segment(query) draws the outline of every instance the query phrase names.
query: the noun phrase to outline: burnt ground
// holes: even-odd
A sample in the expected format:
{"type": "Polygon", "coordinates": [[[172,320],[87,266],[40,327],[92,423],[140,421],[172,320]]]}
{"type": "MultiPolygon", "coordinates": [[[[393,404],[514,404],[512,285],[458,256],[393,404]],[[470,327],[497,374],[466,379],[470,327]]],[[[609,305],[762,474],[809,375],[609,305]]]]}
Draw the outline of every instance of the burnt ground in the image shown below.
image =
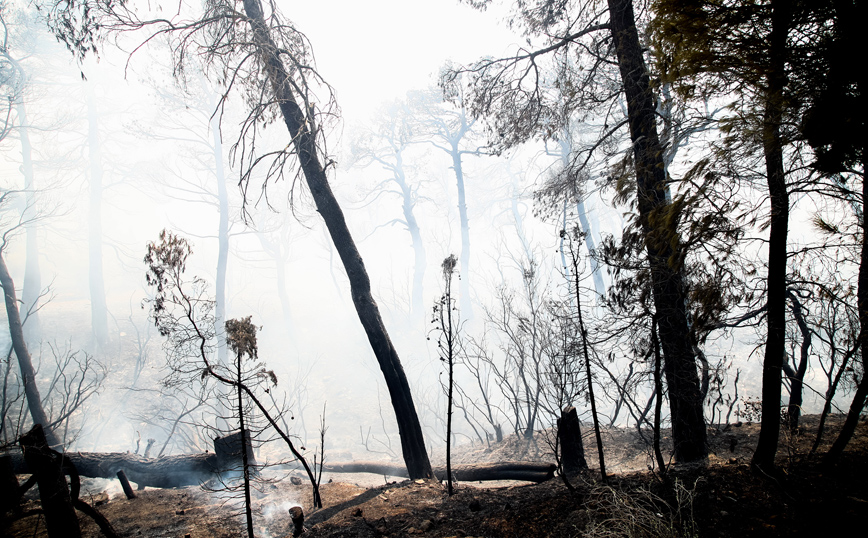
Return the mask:
{"type": "MultiPolygon", "coordinates": [[[[809,454],[816,427],[816,417],[807,416],[800,436],[782,435],[779,456],[780,474],[775,477],[761,476],[750,470],[749,461],[760,427],[749,423],[709,430],[711,456],[707,466],[677,467],[670,470],[668,485],[647,469],[647,450],[635,431],[610,429],[605,438],[607,464],[613,471],[606,485],[597,472],[573,479],[570,490],[560,477],[541,484],[506,482],[480,484],[460,483],[451,498],[437,481],[394,481],[370,475],[332,475],[334,482],[323,484],[324,510],[312,511],[309,486],[293,484],[288,473],[268,475],[275,481],[261,485],[255,495],[256,536],[279,537],[290,535],[289,506],[302,505],[307,516],[305,537],[406,537],[681,536],[834,536],[865,527],[868,499],[868,421],[862,421],[839,466],[823,469],[818,456],[809,454]]],[[[141,490],[137,499],[126,500],[114,484],[109,491],[88,497],[113,524],[120,536],[218,538],[243,535],[238,509],[223,493],[210,492],[198,487],[141,490]]],[[[459,461],[492,461],[516,459],[550,460],[542,435],[534,443],[510,438],[493,447],[464,448],[459,461]]],[[[31,516],[3,529],[6,536],[46,536],[41,516],[31,516]]],[[[818,454],[825,452],[842,420],[834,417],[818,454]]],[[[101,536],[95,525],[82,519],[85,536],[101,536]]],[[[93,480],[84,485],[100,490],[110,481],[93,480]]],[[[38,501],[30,499],[26,508],[38,508],[38,501]]],[[[596,451],[592,443],[586,451],[596,451]]],[[[597,460],[589,457],[592,468],[597,460]]]]}

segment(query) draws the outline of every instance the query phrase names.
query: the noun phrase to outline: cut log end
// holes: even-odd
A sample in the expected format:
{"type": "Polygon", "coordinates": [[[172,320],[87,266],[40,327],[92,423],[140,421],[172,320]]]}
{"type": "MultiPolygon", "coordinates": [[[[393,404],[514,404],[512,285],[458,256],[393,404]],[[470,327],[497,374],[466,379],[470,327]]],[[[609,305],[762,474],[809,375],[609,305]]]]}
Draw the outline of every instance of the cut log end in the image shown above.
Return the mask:
{"type": "Polygon", "coordinates": [[[136,497],[134,490],[133,490],[124,470],[120,470],[117,472],[117,476],[121,484],[123,490],[128,500],[135,499],[136,497]]]}
{"type": "Polygon", "coordinates": [[[300,536],[304,531],[304,514],[302,508],[299,506],[294,506],[289,509],[289,513],[293,524],[292,536],[295,537],[300,536]]]}

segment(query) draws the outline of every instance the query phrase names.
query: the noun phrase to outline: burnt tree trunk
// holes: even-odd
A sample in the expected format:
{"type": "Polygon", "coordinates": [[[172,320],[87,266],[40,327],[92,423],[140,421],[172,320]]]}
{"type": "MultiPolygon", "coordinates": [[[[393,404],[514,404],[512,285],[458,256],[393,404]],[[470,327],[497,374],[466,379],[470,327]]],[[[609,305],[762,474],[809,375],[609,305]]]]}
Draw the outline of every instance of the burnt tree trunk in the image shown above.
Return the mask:
{"type": "Polygon", "coordinates": [[[566,475],[574,475],[589,468],[585,458],[584,450],[582,440],[581,427],[575,407],[569,406],[562,410],[561,415],[557,422],[557,434],[560,445],[561,457],[561,464],[563,471],[566,475]]]}
{"type": "Polygon", "coordinates": [[[420,424],[407,379],[395,348],[386,330],[376,302],[371,293],[370,281],[364,263],[348,228],[342,211],[331,189],[325,172],[319,159],[314,132],[311,131],[311,120],[299,106],[290,84],[290,78],[267,26],[259,0],[243,0],[243,7],[253,30],[253,41],[258,50],[259,59],[270,82],[297,155],[299,163],[318,211],[322,217],[342,261],[350,283],[353,302],[360,320],[385,378],[397,420],[404,459],[411,478],[430,478],[432,473],[420,424]]]}
{"type": "Polygon", "coordinates": [[[790,382],[790,394],[787,412],[787,420],[789,431],[795,433],[799,426],[803,400],[804,378],[808,367],[810,350],[812,343],[812,331],[808,325],[803,311],[803,307],[794,293],[787,291],[791,304],[791,310],[797,322],[802,338],[802,342],[800,346],[800,358],[794,371],[785,361],[784,370],[790,382]]]}
{"type": "Polygon", "coordinates": [[[128,500],[136,498],[136,495],[124,470],[119,470],[116,475],[121,485],[125,495],[128,500]]]}
{"type": "Polygon", "coordinates": [[[50,426],[47,416],[42,406],[42,400],[36,382],[35,373],[23,332],[17,297],[13,280],[9,272],[2,252],[0,252],[0,285],[3,289],[9,328],[14,351],[17,357],[29,411],[34,424],[41,425],[45,436],[50,445],[56,447],[60,445],[50,426]]]}
{"type": "Polygon", "coordinates": [[[631,0],[608,0],[611,30],[627,103],[629,125],[635,165],[638,209],[650,268],[653,300],[658,322],[658,331],[664,358],[664,370],[669,392],[675,459],[682,462],[704,460],[707,456],[706,431],[696,361],[689,339],[685,289],[681,265],[683,253],[675,223],[665,217],[669,207],[665,194],[666,180],[662,149],[656,128],[656,110],[648,72],[644,61],[631,0]]]}
{"type": "MultiPolygon", "coordinates": [[[[857,305],[860,322],[860,343],[863,374],[853,398],[844,424],[825,459],[827,463],[835,463],[852,437],[868,398],[868,236],[866,224],[863,216],[861,253],[857,292],[857,305]]],[[[834,1],[837,21],[843,40],[848,44],[858,44],[861,39],[859,32],[863,18],[868,10],[864,2],[851,3],[843,0],[834,1]]],[[[865,175],[868,158],[865,151],[867,134],[863,128],[860,132],[860,147],[862,159],[862,191],[863,215],[865,210],[865,200],[868,200],[868,182],[865,175]]],[[[863,110],[865,105],[866,77],[866,70],[860,68],[857,86],[857,91],[863,110]]]]}
{"type": "Polygon", "coordinates": [[[785,353],[787,245],[789,202],[783,162],[783,148],[780,130],[783,119],[784,93],[786,82],[785,66],[786,40],[789,23],[789,2],[776,0],[772,2],[772,18],[770,57],[771,68],[768,74],[763,123],[763,145],[770,204],[767,288],[767,336],[763,365],[762,392],[762,418],[758,444],[751,462],[754,467],[767,472],[774,470],[774,459],[777,451],[780,425],[783,362],[785,353]]]}
{"type": "Polygon", "coordinates": [[[32,472],[36,477],[42,508],[45,518],[46,527],[50,538],[79,538],[81,534],[78,518],[74,507],[60,458],[49,447],[41,425],[37,423],[31,431],[23,435],[19,441],[24,454],[24,458],[32,472]]]}
{"type": "MultiPolygon", "coordinates": [[[[78,453],[71,452],[63,455],[74,466],[80,475],[93,478],[116,478],[117,471],[124,469],[129,479],[140,486],[170,488],[197,485],[214,477],[218,472],[217,457],[212,453],[172,456],[149,459],[130,453],[78,453]]],[[[540,482],[552,478],[556,468],[555,464],[542,462],[499,462],[480,464],[453,465],[452,473],[455,478],[462,481],[521,480],[540,482]]],[[[390,476],[409,477],[406,466],[389,463],[357,461],[353,462],[336,462],[324,465],[324,472],[343,473],[370,473],[390,476]]],[[[12,453],[12,468],[16,474],[31,474],[32,469],[21,455],[12,453]]],[[[438,467],[433,469],[437,476],[445,476],[445,467],[438,467]]]]}
{"type": "MultiPolygon", "coordinates": [[[[141,487],[145,486],[149,487],[170,488],[197,485],[214,477],[218,472],[217,457],[212,453],[206,453],[190,455],[168,456],[151,459],[128,453],[79,453],[69,452],[64,454],[65,458],[75,466],[81,476],[96,478],[116,478],[118,471],[123,469],[129,480],[136,483],[141,487]]],[[[11,458],[15,474],[32,474],[32,469],[21,455],[13,453],[11,458]]]]}

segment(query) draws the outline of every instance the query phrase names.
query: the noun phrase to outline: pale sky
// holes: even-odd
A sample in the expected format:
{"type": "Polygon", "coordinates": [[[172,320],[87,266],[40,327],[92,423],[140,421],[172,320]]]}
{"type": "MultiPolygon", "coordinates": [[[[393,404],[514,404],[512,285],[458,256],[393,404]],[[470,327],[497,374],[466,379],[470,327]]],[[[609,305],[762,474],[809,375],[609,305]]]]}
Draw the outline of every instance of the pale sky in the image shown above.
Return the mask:
{"type": "Polygon", "coordinates": [[[405,95],[408,90],[424,88],[435,79],[441,65],[448,60],[467,64],[485,55],[500,55],[519,39],[500,22],[501,16],[491,11],[479,12],[455,0],[428,0],[424,2],[400,0],[384,0],[373,2],[360,2],[356,0],[325,0],[303,3],[278,0],[283,13],[311,40],[321,73],[336,90],[338,101],[348,122],[366,120],[378,103],[405,95]]]}

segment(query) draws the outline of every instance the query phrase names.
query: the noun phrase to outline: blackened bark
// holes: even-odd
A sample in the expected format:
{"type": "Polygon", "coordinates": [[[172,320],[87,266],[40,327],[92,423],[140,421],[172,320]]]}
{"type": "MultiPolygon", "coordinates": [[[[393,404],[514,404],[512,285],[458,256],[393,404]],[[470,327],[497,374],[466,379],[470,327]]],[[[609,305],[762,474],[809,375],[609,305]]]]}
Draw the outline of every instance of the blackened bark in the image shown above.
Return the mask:
{"type": "MultiPolygon", "coordinates": [[[[861,327],[860,334],[861,358],[863,365],[863,373],[850,407],[842,429],[825,458],[827,463],[833,463],[838,460],[852,437],[868,398],[868,235],[863,216],[862,229],[862,246],[857,288],[857,305],[861,327]]],[[[859,31],[867,10],[865,1],[852,3],[845,0],[836,0],[834,4],[836,11],[836,22],[844,40],[849,44],[861,42],[859,31]]],[[[866,181],[866,165],[868,161],[865,150],[867,134],[863,128],[860,132],[860,142],[861,150],[863,215],[865,211],[864,201],[868,199],[868,181],[866,181]]],[[[865,91],[868,86],[865,69],[858,69],[859,75],[857,82],[857,90],[862,108],[866,105],[865,91]]]]}
{"type": "Polygon", "coordinates": [[[42,508],[45,516],[45,524],[50,538],[76,538],[81,536],[80,527],[62,466],[61,458],[49,447],[41,425],[37,423],[31,431],[21,437],[19,442],[21,446],[28,466],[36,476],[42,508]]]}
{"type": "Polygon", "coordinates": [[[655,406],[653,428],[653,451],[659,474],[666,477],[666,464],[661,451],[661,413],[663,393],[661,371],[661,361],[660,346],[657,331],[657,323],[655,318],[652,323],[651,335],[654,359],[655,406]]]}
{"type": "Polygon", "coordinates": [[[658,322],[658,332],[665,361],[664,369],[669,391],[675,460],[685,462],[702,460],[707,457],[706,430],[695,357],[688,337],[689,331],[685,302],[686,298],[680,259],[681,255],[678,233],[665,217],[668,205],[665,195],[666,178],[664,169],[663,154],[656,127],[656,111],[648,73],[640,44],[631,0],[609,0],[610,25],[627,102],[629,125],[634,154],[639,215],[646,243],[654,305],[658,322]]]}
{"type": "Polygon", "coordinates": [[[808,367],[810,350],[812,343],[812,332],[806,321],[802,305],[794,293],[787,291],[791,304],[791,310],[797,322],[802,338],[800,349],[800,358],[795,370],[784,365],[787,376],[790,382],[790,395],[787,413],[788,428],[794,433],[797,429],[799,424],[803,399],[804,378],[808,367]]]}
{"type": "Polygon", "coordinates": [[[237,408],[239,423],[240,443],[240,451],[242,459],[242,468],[245,508],[246,523],[248,538],[254,538],[251,497],[250,492],[250,469],[248,449],[248,433],[245,427],[245,411],[243,403],[243,393],[241,385],[243,379],[242,374],[242,357],[239,351],[236,358],[237,376],[238,383],[237,390],[237,408]]]}
{"type": "Polygon", "coordinates": [[[781,394],[782,390],[782,370],[785,351],[787,244],[789,201],[783,162],[783,146],[780,132],[784,103],[786,38],[790,19],[789,4],[786,0],[774,0],[772,4],[772,25],[770,39],[770,69],[766,79],[767,83],[763,124],[763,146],[770,203],[770,214],[767,289],[767,338],[763,366],[762,397],[762,420],[758,442],[752,461],[753,466],[765,472],[773,471],[780,429],[781,394]]]}
{"type": "Polygon", "coordinates": [[[318,156],[315,138],[304,112],[297,103],[289,83],[289,77],[266,25],[259,0],[243,0],[243,6],[254,33],[254,40],[262,64],[271,84],[298,157],[299,163],[317,208],[324,221],[348,275],[354,305],[385,378],[398,424],[404,460],[411,478],[431,478],[432,473],[419,420],[413,402],[409,384],[397,354],[383,323],[378,307],[371,294],[370,283],[363,261],[350,234],[342,211],[332,191],[318,156]]]}
{"type": "Polygon", "coordinates": [[[580,424],[577,413],[576,408],[572,406],[568,406],[561,411],[561,415],[557,422],[557,432],[561,455],[561,466],[564,472],[567,476],[571,476],[588,469],[588,465],[585,457],[580,424]]]}
{"type": "MultiPolygon", "coordinates": [[[[81,476],[115,479],[118,471],[123,469],[130,480],[142,487],[174,488],[200,484],[212,478],[224,468],[218,462],[218,457],[212,452],[189,455],[167,456],[147,459],[139,455],[128,453],[101,453],[85,452],[75,453],[65,452],[64,457],[75,466],[81,476]]],[[[13,468],[16,474],[30,474],[32,470],[20,454],[11,453],[13,468]]]]}
{"type": "Polygon", "coordinates": [[[35,374],[30,354],[25,339],[22,327],[17,297],[13,281],[6,265],[2,252],[0,252],[0,285],[3,289],[11,340],[17,357],[23,383],[29,411],[34,424],[41,425],[44,430],[44,434],[51,446],[58,447],[60,444],[50,427],[48,419],[42,406],[42,400],[36,383],[35,374]]]}
{"type": "Polygon", "coordinates": [[[5,454],[0,456],[0,524],[5,524],[4,517],[10,510],[17,514],[21,511],[20,502],[21,493],[19,490],[20,486],[13,468],[11,455],[5,454]]]}
{"type": "Polygon", "coordinates": [[[122,488],[127,499],[130,500],[136,498],[136,495],[124,470],[122,469],[115,473],[118,479],[121,484],[122,488]]]}
{"type": "Polygon", "coordinates": [[[588,399],[591,406],[591,412],[594,428],[595,438],[597,445],[601,476],[604,483],[607,483],[607,477],[601,430],[594,392],[594,388],[590,356],[590,350],[588,340],[588,332],[584,323],[580,289],[579,264],[579,258],[577,252],[571,248],[571,253],[573,270],[574,288],[578,326],[581,338],[586,377],[588,395],[588,399]]]}

